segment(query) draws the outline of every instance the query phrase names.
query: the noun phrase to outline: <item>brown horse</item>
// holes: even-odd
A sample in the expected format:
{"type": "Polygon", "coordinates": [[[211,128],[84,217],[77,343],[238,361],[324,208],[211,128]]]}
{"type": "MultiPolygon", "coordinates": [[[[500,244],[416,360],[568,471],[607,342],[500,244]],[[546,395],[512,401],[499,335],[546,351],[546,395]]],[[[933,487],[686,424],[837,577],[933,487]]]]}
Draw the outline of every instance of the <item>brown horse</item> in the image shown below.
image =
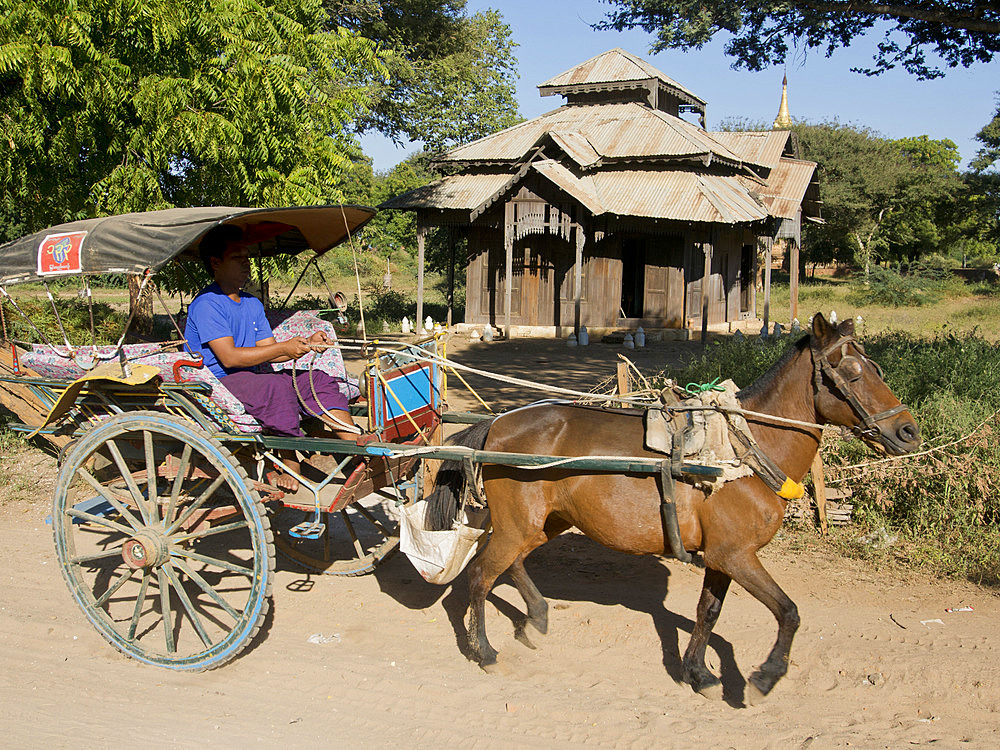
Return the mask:
{"type": "MultiPolygon", "coordinates": [[[[468,569],[470,592],[468,635],[471,652],[483,667],[495,663],[497,654],[485,635],[484,601],[499,575],[508,571],[527,606],[527,622],[544,634],[547,630],[547,604],[525,570],[524,560],[530,552],[573,526],[606,547],[635,554],[671,555],[661,520],[660,478],[655,475],[549,469],[535,470],[486,463],[482,469],[483,486],[491,513],[492,536],[468,569]]],[[[678,481],[675,500],[684,549],[702,552],[706,572],[695,625],[683,659],[683,677],[698,693],[721,697],[721,681],[705,667],[705,650],[731,580],[737,582],[770,610],[778,621],[777,639],[766,661],[749,677],[748,698],[767,694],[787,671],[791,642],[800,622],[796,606],[770,576],[756,554],[780,528],[787,503],[754,474],[728,483],[710,495],[678,481]]],[[[878,368],[854,339],[852,323],[834,327],[816,314],[810,335],[802,338],[760,379],[737,395],[743,409],[811,423],[829,423],[850,428],[865,441],[897,456],[912,451],[919,445],[919,429],[912,416],[887,387],[878,368]]],[[[478,449],[563,456],[607,455],[664,457],[645,450],[641,410],[603,410],[563,404],[543,404],[515,410],[456,434],[450,442],[478,449]]],[[[750,429],[760,448],[792,479],[800,481],[810,468],[822,434],[818,427],[791,426],[748,415],[750,429]]],[[[445,519],[454,518],[464,478],[455,462],[447,462],[440,468],[438,485],[430,498],[432,512],[445,519]]]]}

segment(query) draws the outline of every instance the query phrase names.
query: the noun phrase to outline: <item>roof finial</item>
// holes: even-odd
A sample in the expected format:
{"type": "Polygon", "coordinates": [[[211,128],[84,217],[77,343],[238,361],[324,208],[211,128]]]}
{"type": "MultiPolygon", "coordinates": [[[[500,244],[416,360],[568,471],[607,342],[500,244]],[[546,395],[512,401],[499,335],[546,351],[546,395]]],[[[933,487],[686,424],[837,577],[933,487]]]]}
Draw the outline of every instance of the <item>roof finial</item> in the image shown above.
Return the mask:
{"type": "Polygon", "coordinates": [[[772,129],[786,129],[792,127],[792,121],[789,112],[787,100],[787,74],[783,78],[783,84],[782,95],[778,114],[773,123],[772,129]]]}

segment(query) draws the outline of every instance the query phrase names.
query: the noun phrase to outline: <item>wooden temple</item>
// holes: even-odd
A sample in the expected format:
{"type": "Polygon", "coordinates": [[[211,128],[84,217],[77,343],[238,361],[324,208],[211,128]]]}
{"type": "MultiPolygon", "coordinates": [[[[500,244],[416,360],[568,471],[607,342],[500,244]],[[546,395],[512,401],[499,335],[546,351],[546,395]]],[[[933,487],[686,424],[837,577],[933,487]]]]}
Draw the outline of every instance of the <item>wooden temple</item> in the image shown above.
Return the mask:
{"type": "MultiPolygon", "coordinates": [[[[451,175],[386,201],[380,208],[416,211],[420,269],[427,230],[446,226],[453,241],[465,237],[466,298],[465,323],[500,326],[506,334],[562,335],[584,324],[592,329],[633,328],[706,328],[757,316],[755,288],[762,261],[769,270],[770,245],[781,235],[797,257],[802,219],[821,220],[815,163],[798,160],[794,136],[788,129],[757,132],[709,132],[704,129],[706,102],[643,60],[621,49],[612,49],[538,85],[541,96],[564,96],[566,104],[540,116],[446,152],[437,161],[451,175]]],[[[422,275],[418,285],[418,320],[422,320],[422,275]]]]}

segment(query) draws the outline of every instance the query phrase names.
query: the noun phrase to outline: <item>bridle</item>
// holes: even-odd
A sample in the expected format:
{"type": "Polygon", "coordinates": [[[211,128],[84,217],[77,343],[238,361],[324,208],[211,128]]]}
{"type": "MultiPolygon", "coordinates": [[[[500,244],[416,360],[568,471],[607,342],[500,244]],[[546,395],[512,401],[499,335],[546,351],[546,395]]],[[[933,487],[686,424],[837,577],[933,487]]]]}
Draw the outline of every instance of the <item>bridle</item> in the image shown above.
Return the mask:
{"type": "Polygon", "coordinates": [[[845,335],[832,344],[821,350],[813,349],[814,379],[817,398],[821,390],[822,376],[825,374],[861,420],[861,424],[850,428],[850,431],[860,438],[877,439],[881,434],[876,424],[909,409],[902,402],[896,407],[871,415],[857,397],[850,383],[857,380],[863,375],[863,362],[867,361],[873,366],[880,379],[885,379],[881,367],[867,356],[862,346],[853,336],[845,335]],[[829,362],[829,355],[839,349],[842,355],[836,367],[829,362]],[[848,345],[853,343],[863,357],[859,359],[848,352],[848,345]]]}

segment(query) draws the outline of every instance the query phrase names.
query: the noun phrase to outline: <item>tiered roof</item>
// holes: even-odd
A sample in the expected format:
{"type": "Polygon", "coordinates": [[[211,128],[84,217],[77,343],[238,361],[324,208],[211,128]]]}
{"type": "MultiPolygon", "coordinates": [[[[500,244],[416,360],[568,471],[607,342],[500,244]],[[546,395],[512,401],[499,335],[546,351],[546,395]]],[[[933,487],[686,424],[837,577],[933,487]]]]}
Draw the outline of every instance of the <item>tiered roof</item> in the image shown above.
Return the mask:
{"type": "Polygon", "coordinates": [[[705,102],[646,62],[622,50],[614,48],[552,78],[538,86],[543,95],[551,93],[608,92],[608,98],[571,103],[527,121],[456,148],[441,156],[438,162],[460,168],[459,173],[391,199],[381,207],[399,209],[468,209],[471,221],[507,195],[512,194],[529,173],[541,176],[585,206],[595,216],[606,214],[728,224],[759,222],[769,216],[793,219],[811,189],[805,215],[819,217],[815,164],[794,159],[795,144],[789,131],[747,132],[710,132],[632,95],[637,87],[649,91],[652,84],[703,112],[705,102]]]}

